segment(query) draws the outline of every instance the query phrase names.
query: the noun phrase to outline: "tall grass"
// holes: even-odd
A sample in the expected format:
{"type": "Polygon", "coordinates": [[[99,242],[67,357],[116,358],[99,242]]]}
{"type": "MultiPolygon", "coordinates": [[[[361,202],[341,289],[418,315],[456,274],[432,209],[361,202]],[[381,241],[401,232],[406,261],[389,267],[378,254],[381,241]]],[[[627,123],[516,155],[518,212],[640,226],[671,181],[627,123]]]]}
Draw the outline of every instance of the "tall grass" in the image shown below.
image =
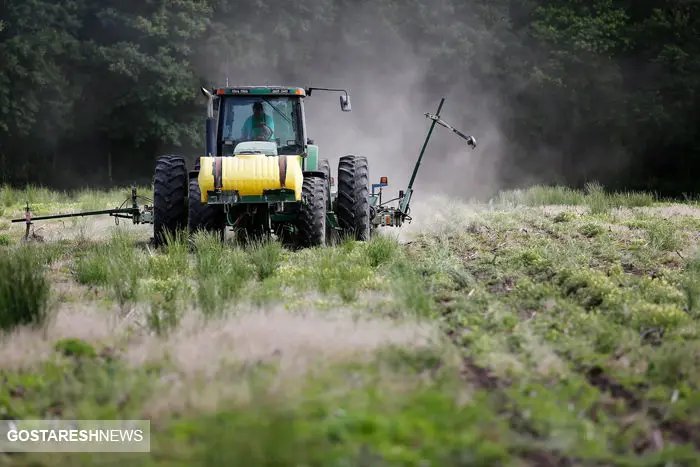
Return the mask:
{"type": "Polygon", "coordinates": [[[656,197],[650,193],[636,191],[620,192],[607,192],[599,182],[593,181],[586,184],[583,191],[561,186],[553,186],[535,185],[529,188],[525,189],[503,191],[490,201],[491,204],[502,205],[507,207],[528,206],[562,205],[579,206],[587,206],[592,214],[606,213],[610,208],[630,207],[639,207],[650,206],[656,201],[656,197]]]}
{"type": "Polygon", "coordinates": [[[250,258],[240,247],[222,244],[217,236],[204,232],[197,232],[193,238],[195,250],[195,274],[197,302],[205,315],[210,316],[218,314],[227,308],[227,304],[239,298],[242,292],[256,273],[260,275],[260,269],[250,262],[250,258]]]}
{"type": "Polygon", "coordinates": [[[494,204],[517,207],[518,206],[564,205],[579,205],[584,204],[584,195],[581,191],[572,189],[567,187],[535,185],[527,189],[509,190],[501,192],[491,201],[494,204]]]}
{"type": "Polygon", "coordinates": [[[32,247],[28,246],[22,246],[8,250],[0,257],[0,330],[8,331],[19,325],[39,325],[43,324],[49,313],[50,286],[44,270],[45,259],[32,247]]]}
{"type": "Polygon", "coordinates": [[[377,235],[368,242],[366,250],[367,259],[371,267],[375,268],[383,264],[387,263],[396,258],[399,250],[399,243],[394,239],[384,235],[377,235]]]}
{"type": "Polygon", "coordinates": [[[259,240],[251,243],[248,249],[248,253],[250,260],[256,271],[257,279],[264,280],[273,275],[278,269],[283,258],[283,249],[280,242],[270,240],[266,241],[259,240]]]}
{"type": "Polygon", "coordinates": [[[700,313],[700,255],[697,254],[687,262],[684,269],[684,275],[681,286],[686,300],[688,312],[692,314],[696,318],[700,313]]]}
{"type": "Polygon", "coordinates": [[[77,253],[74,262],[76,279],[79,283],[92,285],[109,286],[113,297],[122,307],[130,303],[137,301],[139,292],[139,280],[148,267],[145,257],[140,251],[134,248],[133,239],[129,234],[117,230],[106,244],[99,244],[89,247],[87,251],[77,253]]]}
{"type": "MultiPolygon", "coordinates": [[[[27,202],[31,205],[36,204],[75,204],[79,210],[92,210],[105,209],[121,205],[131,194],[131,187],[119,187],[108,190],[100,190],[87,188],[71,191],[59,191],[39,186],[29,185],[21,189],[3,184],[0,188],[0,207],[11,208],[23,207],[27,202]]],[[[153,187],[146,186],[136,187],[138,195],[152,198],[153,187]]],[[[143,198],[139,201],[143,204],[143,198]]]]}
{"type": "Polygon", "coordinates": [[[673,221],[669,219],[660,219],[654,218],[647,226],[646,232],[650,246],[661,251],[675,251],[683,247],[683,239],[677,227],[673,221]]]}

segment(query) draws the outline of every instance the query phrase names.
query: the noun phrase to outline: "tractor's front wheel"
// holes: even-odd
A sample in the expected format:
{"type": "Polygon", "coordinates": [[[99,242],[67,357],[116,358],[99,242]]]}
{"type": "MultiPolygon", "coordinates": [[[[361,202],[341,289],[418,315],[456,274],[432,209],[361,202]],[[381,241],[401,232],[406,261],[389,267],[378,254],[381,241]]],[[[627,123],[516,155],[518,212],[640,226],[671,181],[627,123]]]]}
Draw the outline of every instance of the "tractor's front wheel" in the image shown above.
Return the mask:
{"type": "Polygon", "coordinates": [[[154,182],[154,215],[153,219],[154,229],[154,245],[160,246],[166,243],[168,237],[174,237],[177,231],[185,229],[187,224],[187,186],[188,174],[184,157],[170,155],[158,158],[156,162],[154,182]]]}
{"type": "Polygon", "coordinates": [[[189,211],[188,228],[190,235],[200,231],[215,233],[222,242],[224,240],[226,220],[224,211],[219,205],[209,205],[201,201],[201,192],[197,178],[192,178],[189,182],[189,211]]]}
{"type": "Polygon", "coordinates": [[[340,157],[338,171],[338,186],[336,204],[335,208],[340,226],[344,232],[356,240],[363,241],[369,240],[370,236],[369,176],[368,163],[366,157],[360,156],[348,155],[340,157]]]}
{"type": "Polygon", "coordinates": [[[328,187],[327,204],[327,209],[332,211],[330,192],[330,188],[331,172],[330,163],[328,159],[320,159],[318,163],[318,170],[325,174],[327,180],[326,185],[328,187]]]}
{"type": "Polygon", "coordinates": [[[326,242],[326,225],[327,199],[326,180],[319,177],[308,177],[303,180],[302,191],[302,203],[297,224],[298,244],[303,247],[325,246],[326,242]]]}

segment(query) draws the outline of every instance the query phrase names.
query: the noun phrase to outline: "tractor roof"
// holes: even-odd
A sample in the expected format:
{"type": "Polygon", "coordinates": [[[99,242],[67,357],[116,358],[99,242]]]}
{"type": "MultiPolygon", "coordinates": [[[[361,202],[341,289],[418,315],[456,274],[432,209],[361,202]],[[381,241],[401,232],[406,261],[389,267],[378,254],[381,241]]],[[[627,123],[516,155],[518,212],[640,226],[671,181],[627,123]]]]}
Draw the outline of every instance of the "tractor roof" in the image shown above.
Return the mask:
{"type": "Polygon", "coordinates": [[[307,96],[304,88],[285,86],[236,86],[234,87],[224,87],[216,89],[216,94],[219,95],[295,95],[303,97],[307,96]]]}

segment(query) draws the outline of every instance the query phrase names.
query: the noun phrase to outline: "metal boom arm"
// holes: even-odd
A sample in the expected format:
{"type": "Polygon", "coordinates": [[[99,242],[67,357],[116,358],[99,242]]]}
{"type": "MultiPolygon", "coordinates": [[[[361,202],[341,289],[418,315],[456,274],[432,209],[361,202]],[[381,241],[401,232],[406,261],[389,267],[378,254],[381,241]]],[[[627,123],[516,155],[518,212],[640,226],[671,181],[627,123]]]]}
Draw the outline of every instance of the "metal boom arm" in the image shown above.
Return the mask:
{"type": "MultiPolygon", "coordinates": [[[[412,187],[414,182],[423,156],[434,128],[436,121],[434,120],[431,125],[423,145],[408,185],[404,197],[400,200],[399,209],[403,215],[408,214],[408,208],[412,195],[413,190],[412,187]]],[[[444,96],[441,100],[436,114],[439,115],[445,100],[444,96]]]]}
{"type": "Polygon", "coordinates": [[[435,122],[448,129],[452,131],[467,141],[467,145],[472,147],[474,149],[476,146],[476,139],[472,136],[467,136],[462,133],[458,130],[454,128],[441,119],[440,120],[439,116],[426,113],[425,116],[431,119],[435,122]]]}
{"type": "Polygon", "coordinates": [[[476,140],[474,136],[469,136],[465,135],[451,126],[441,119],[439,115],[445,100],[444,96],[441,100],[436,114],[425,113],[425,116],[433,121],[432,122],[422,148],[415,166],[404,196],[401,200],[399,206],[399,210],[404,216],[408,214],[408,210],[413,192],[413,186],[418,170],[434,128],[436,123],[450,130],[467,141],[467,145],[476,148],[476,140]]]}
{"type": "Polygon", "coordinates": [[[153,223],[153,206],[146,205],[141,209],[138,204],[138,198],[150,199],[136,194],[136,188],[132,188],[131,193],[131,197],[126,199],[119,208],[94,211],[87,211],[72,213],[44,216],[32,217],[30,207],[28,201],[25,210],[25,217],[11,220],[11,223],[25,222],[26,226],[25,233],[25,239],[29,234],[29,227],[33,224],[32,220],[46,220],[97,215],[102,215],[107,214],[115,218],[115,222],[118,222],[118,218],[132,219],[134,224],[149,223],[153,223]],[[130,199],[132,207],[123,207],[130,199]]]}

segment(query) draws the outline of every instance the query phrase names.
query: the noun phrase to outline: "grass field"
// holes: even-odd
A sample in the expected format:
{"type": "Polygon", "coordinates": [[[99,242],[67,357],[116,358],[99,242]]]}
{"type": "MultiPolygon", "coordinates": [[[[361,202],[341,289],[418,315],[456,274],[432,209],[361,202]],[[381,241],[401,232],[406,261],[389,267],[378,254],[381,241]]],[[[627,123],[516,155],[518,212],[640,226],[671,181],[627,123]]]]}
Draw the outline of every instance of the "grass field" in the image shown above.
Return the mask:
{"type": "Polygon", "coordinates": [[[7,221],[22,216],[27,196],[40,214],[115,207],[128,196],[128,190],[62,195],[39,189],[0,191],[0,324],[7,332],[0,342],[0,411],[2,418],[152,419],[152,454],[16,454],[0,457],[2,465],[30,466],[106,464],[123,465],[349,466],[600,465],[661,466],[698,465],[700,446],[700,326],[700,256],[695,255],[700,228],[700,205],[663,203],[646,193],[610,194],[591,184],[586,191],[541,187],[501,194],[489,203],[470,204],[441,200],[441,209],[430,208],[428,197],[415,202],[413,224],[400,237],[393,231],[365,243],[346,242],[331,248],[290,252],[271,242],[243,247],[199,235],[191,251],[182,237],[158,252],[147,244],[152,229],[122,221],[118,227],[110,217],[38,222],[30,243],[21,241],[25,226],[7,221]]]}

